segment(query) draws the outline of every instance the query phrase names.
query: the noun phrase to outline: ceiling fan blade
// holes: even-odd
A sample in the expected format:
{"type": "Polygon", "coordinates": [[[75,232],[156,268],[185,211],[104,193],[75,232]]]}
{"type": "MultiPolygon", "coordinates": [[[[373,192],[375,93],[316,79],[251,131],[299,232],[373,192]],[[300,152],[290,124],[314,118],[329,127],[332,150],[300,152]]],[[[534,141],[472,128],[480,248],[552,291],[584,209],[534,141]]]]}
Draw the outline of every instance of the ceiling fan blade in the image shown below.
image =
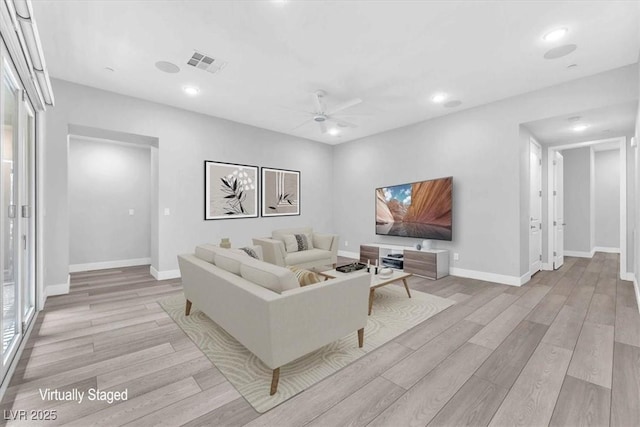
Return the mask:
{"type": "Polygon", "coordinates": [[[290,131],[292,131],[300,128],[309,123],[313,121],[313,118],[311,118],[306,120],[297,126],[291,129],[290,131]]]}
{"type": "Polygon", "coordinates": [[[309,111],[304,110],[294,109],[288,107],[277,105],[279,106],[275,106],[280,110],[285,110],[283,111],[293,112],[306,115],[314,115],[314,113],[309,111]]]}
{"type": "Polygon", "coordinates": [[[320,129],[322,134],[326,134],[327,132],[327,128],[325,122],[319,122],[320,129]]]}
{"type": "Polygon", "coordinates": [[[313,103],[315,110],[316,113],[320,113],[324,112],[324,107],[325,109],[322,99],[323,95],[323,91],[317,91],[313,93],[312,92],[312,97],[313,103]]]}
{"type": "Polygon", "coordinates": [[[334,114],[338,112],[354,106],[359,104],[363,101],[359,98],[354,98],[354,99],[347,101],[343,103],[339,104],[332,109],[326,114],[330,115],[334,114]]]}
{"type": "Polygon", "coordinates": [[[357,128],[359,126],[353,123],[332,117],[328,119],[337,124],[341,127],[357,128]]]}

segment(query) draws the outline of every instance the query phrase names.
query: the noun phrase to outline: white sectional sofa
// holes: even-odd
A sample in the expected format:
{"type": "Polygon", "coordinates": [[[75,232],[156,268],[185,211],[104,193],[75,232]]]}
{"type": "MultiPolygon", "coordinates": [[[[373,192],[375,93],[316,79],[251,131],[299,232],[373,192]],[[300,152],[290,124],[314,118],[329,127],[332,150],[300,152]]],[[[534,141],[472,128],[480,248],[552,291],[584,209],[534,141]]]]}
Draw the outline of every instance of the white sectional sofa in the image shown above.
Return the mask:
{"type": "Polygon", "coordinates": [[[271,238],[254,238],[253,243],[262,247],[265,261],[280,266],[295,266],[305,268],[319,267],[327,265],[331,265],[335,268],[337,261],[337,255],[339,240],[339,236],[334,234],[315,233],[311,227],[299,227],[297,228],[279,229],[272,232],[271,238]],[[298,250],[295,244],[287,244],[287,240],[296,235],[303,235],[310,236],[309,249],[298,250]]]}
{"type": "Polygon", "coordinates": [[[326,281],[300,288],[294,273],[289,269],[274,265],[212,245],[199,245],[193,254],[178,255],[178,258],[186,301],[186,314],[189,315],[192,304],[225,330],[273,370],[270,394],[276,394],[280,367],[351,333],[357,330],[359,346],[363,345],[364,330],[367,320],[368,300],[370,280],[368,275],[358,275],[326,281]]]}

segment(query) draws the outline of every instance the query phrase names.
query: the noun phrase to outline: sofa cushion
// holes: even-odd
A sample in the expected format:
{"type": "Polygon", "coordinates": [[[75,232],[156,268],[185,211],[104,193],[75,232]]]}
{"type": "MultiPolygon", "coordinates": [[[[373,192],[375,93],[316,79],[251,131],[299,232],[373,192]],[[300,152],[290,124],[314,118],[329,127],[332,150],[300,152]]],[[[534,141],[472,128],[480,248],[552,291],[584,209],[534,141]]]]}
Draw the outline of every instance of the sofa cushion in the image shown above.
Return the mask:
{"type": "Polygon", "coordinates": [[[313,242],[311,234],[307,234],[301,233],[302,234],[283,235],[286,252],[291,253],[293,252],[304,251],[311,249],[313,249],[313,242]]]}
{"type": "Polygon", "coordinates": [[[286,268],[252,259],[247,259],[241,264],[240,273],[243,278],[255,284],[279,293],[291,289],[298,288],[299,284],[293,272],[286,268]]]}
{"type": "Polygon", "coordinates": [[[302,287],[320,282],[321,280],[317,273],[306,269],[293,266],[288,267],[295,275],[297,279],[300,287],[302,287]]]}
{"type": "Polygon", "coordinates": [[[215,258],[215,265],[220,268],[236,275],[240,275],[240,271],[241,265],[245,260],[250,259],[247,255],[234,252],[225,248],[225,252],[220,252],[216,253],[215,258]]]}
{"type": "Polygon", "coordinates": [[[329,251],[315,248],[306,251],[302,251],[288,254],[287,253],[286,260],[287,265],[296,265],[303,264],[320,260],[326,259],[329,265],[331,258],[331,252],[329,251]]]}
{"type": "Polygon", "coordinates": [[[210,244],[202,244],[197,246],[196,245],[195,253],[196,257],[210,263],[214,263],[215,254],[222,251],[226,251],[226,249],[210,244]]]}
{"type": "Polygon", "coordinates": [[[315,248],[326,250],[330,252],[333,241],[334,236],[329,234],[325,234],[313,233],[313,244],[315,248]]]}

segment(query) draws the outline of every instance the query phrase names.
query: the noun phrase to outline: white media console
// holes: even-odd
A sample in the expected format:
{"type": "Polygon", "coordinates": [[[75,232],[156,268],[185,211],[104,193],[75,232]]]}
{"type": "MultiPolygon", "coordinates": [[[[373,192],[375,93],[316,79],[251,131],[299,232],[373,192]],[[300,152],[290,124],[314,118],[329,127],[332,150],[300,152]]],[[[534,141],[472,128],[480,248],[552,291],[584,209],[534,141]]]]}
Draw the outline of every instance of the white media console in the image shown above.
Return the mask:
{"type": "Polygon", "coordinates": [[[374,243],[364,245],[360,245],[360,262],[367,263],[368,260],[373,265],[377,259],[378,265],[384,265],[403,270],[405,272],[435,280],[449,275],[449,254],[448,250],[436,249],[426,249],[418,250],[413,247],[405,246],[374,243]],[[402,254],[402,258],[392,257],[397,254],[402,254]],[[400,268],[400,262],[402,262],[402,268],[400,268]]]}

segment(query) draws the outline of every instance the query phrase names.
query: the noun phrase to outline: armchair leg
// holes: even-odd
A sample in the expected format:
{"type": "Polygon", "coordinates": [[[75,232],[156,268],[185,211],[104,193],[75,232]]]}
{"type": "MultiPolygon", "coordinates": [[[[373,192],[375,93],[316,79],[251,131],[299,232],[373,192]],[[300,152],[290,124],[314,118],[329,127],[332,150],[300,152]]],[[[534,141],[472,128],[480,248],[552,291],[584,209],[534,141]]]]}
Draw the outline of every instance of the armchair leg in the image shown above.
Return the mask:
{"type": "Polygon", "coordinates": [[[187,299],[186,302],[185,310],[185,314],[186,316],[190,315],[190,311],[192,306],[192,302],[191,301],[187,299]]]}
{"type": "Polygon", "coordinates": [[[357,331],[358,338],[358,342],[359,348],[361,348],[363,347],[364,339],[364,328],[362,328],[357,331]]]}
{"type": "Polygon", "coordinates": [[[270,391],[270,395],[274,395],[277,391],[278,383],[279,382],[280,368],[276,368],[275,370],[274,368],[272,375],[272,379],[270,391]]]}

